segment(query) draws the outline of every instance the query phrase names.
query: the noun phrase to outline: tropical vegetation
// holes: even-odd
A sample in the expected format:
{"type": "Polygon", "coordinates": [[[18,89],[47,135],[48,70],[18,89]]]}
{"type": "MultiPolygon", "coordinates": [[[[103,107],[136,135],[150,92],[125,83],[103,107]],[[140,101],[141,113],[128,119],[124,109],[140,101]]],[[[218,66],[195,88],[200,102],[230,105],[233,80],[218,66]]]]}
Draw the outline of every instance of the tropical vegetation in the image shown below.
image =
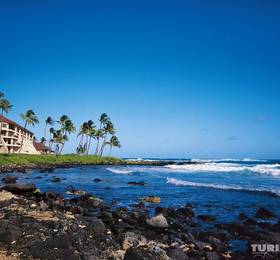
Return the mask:
{"type": "MultiPolygon", "coordinates": [[[[78,142],[76,150],[77,155],[87,156],[91,154],[97,157],[102,157],[107,146],[110,157],[113,148],[120,148],[121,144],[116,135],[116,130],[110,118],[106,113],[102,113],[98,120],[98,128],[92,119],[85,122],[80,126],[77,134],[78,142]]],[[[53,119],[53,117],[49,116],[44,120],[44,132],[43,136],[40,140],[40,142],[46,145],[57,156],[62,154],[66,144],[68,142],[71,135],[77,132],[76,127],[68,115],[63,115],[57,120],[53,119]]],[[[37,115],[31,108],[24,113],[20,114],[21,117],[24,122],[24,127],[26,130],[28,126],[34,126],[40,123],[37,115]]],[[[0,92],[0,108],[2,116],[10,111],[13,106],[10,103],[5,97],[4,93],[0,92]]],[[[2,125],[2,121],[0,121],[0,138],[1,140],[2,125]]],[[[22,151],[23,142],[23,138],[21,141],[21,147],[19,151],[22,151]]]]}

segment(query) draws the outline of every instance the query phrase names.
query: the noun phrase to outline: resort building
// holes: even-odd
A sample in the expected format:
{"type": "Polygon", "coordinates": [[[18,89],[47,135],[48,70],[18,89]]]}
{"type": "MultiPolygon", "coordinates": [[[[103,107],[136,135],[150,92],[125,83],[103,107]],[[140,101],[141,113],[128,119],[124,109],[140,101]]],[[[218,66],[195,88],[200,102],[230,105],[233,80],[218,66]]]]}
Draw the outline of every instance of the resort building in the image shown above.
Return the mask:
{"type": "Polygon", "coordinates": [[[39,142],[34,142],[34,146],[37,151],[41,154],[49,154],[53,153],[52,150],[43,143],[39,142]]]}
{"type": "Polygon", "coordinates": [[[12,153],[35,154],[40,154],[41,152],[36,149],[34,145],[34,134],[28,130],[11,120],[5,117],[0,115],[0,153],[12,153]]]}

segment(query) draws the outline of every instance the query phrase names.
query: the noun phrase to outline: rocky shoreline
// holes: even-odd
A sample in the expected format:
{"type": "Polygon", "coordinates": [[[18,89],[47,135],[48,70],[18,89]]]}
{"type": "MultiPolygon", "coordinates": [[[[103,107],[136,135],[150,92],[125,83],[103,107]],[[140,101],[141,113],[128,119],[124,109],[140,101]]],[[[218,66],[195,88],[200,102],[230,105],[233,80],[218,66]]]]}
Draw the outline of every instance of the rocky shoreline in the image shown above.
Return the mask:
{"type": "Polygon", "coordinates": [[[123,260],[152,259],[156,260],[181,259],[206,259],[210,260],[227,259],[252,259],[250,244],[268,243],[273,244],[280,244],[280,224],[279,217],[267,209],[261,208],[257,211],[254,218],[249,218],[241,213],[234,223],[218,223],[208,229],[201,222],[210,223],[215,220],[215,216],[203,215],[195,215],[194,209],[195,205],[188,204],[181,208],[167,208],[157,207],[153,216],[149,215],[146,202],[150,203],[158,202],[151,197],[129,208],[116,208],[114,200],[110,205],[92,195],[76,191],[72,187],[72,193],[77,195],[72,198],[65,198],[54,192],[41,192],[32,184],[17,184],[15,178],[6,176],[4,180],[5,184],[0,190],[0,259],[75,259],[80,260],[102,259],[123,260]],[[247,243],[247,248],[242,252],[232,252],[231,245],[232,240],[239,240],[247,243]]]}

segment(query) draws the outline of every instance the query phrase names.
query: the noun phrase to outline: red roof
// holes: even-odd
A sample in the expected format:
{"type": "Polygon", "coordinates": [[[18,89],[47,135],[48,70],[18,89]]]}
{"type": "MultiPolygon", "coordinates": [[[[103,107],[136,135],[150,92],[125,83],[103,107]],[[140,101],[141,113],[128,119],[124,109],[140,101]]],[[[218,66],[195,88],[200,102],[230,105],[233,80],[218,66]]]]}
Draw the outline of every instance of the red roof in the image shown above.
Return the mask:
{"type": "Polygon", "coordinates": [[[43,143],[38,142],[34,142],[34,144],[33,144],[36,150],[39,151],[46,151],[46,150],[50,151],[50,148],[48,147],[43,143]]]}
{"type": "Polygon", "coordinates": [[[21,129],[22,130],[31,134],[32,135],[34,135],[32,132],[21,126],[15,122],[1,115],[0,116],[0,122],[6,123],[10,125],[16,126],[16,127],[21,129]]]}

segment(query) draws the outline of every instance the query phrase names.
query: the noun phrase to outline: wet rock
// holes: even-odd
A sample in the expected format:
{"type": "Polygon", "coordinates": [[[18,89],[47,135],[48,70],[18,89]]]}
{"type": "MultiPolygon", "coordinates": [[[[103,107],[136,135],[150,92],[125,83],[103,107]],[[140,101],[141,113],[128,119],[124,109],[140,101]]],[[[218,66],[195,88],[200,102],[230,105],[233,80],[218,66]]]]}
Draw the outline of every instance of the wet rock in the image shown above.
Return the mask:
{"type": "Polygon", "coordinates": [[[202,241],[195,241],[194,243],[196,247],[197,247],[199,251],[203,251],[206,246],[207,248],[208,244],[202,241]]]}
{"type": "Polygon", "coordinates": [[[90,226],[95,234],[107,234],[107,230],[102,220],[95,217],[93,217],[90,221],[90,226]]]}
{"type": "Polygon", "coordinates": [[[97,178],[93,180],[95,181],[93,182],[99,183],[97,182],[101,182],[101,179],[97,178]]]}
{"type": "Polygon", "coordinates": [[[107,211],[103,212],[102,212],[100,217],[103,221],[105,223],[109,225],[113,224],[114,220],[113,216],[111,212],[105,212],[107,211]]]}
{"type": "Polygon", "coordinates": [[[143,186],[148,185],[143,181],[136,182],[134,181],[130,181],[132,182],[128,182],[127,184],[133,186],[143,186]]]}
{"type": "Polygon", "coordinates": [[[209,243],[213,246],[216,251],[221,252],[225,250],[226,248],[225,244],[219,239],[215,237],[211,236],[210,236],[208,240],[209,243]]]}
{"type": "Polygon", "coordinates": [[[67,187],[66,194],[71,195],[83,195],[87,193],[84,191],[75,189],[74,187],[70,185],[70,186],[67,187]]]}
{"type": "Polygon", "coordinates": [[[5,190],[10,192],[14,194],[22,195],[28,193],[32,193],[36,191],[36,188],[34,184],[7,184],[7,185],[1,188],[1,190],[5,190]]]}
{"type": "Polygon", "coordinates": [[[14,241],[17,241],[22,234],[22,230],[18,227],[13,225],[11,225],[7,222],[2,220],[0,224],[0,242],[8,244],[10,244],[14,241]]]}
{"type": "Polygon", "coordinates": [[[172,248],[174,249],[170,249],[167,251],[167,255],[171,258],[169,259],[176,260],[186,260],[190,259],[188,257],[181,248],[172,248]]]}
{"type": "Polygon", "coordinates": [[[142,200],[142,202],[155,203],[160,203],[161,200],[160,197],[150,196],[146,197],[145,196],[142,200]]]}
{"type": "Polygon", "coordinates": [[[133,247],[143,246],[147,244],[147,240],[144,236],[136,234],[133,232],[127,232],[126,234],[125,232],[124,242],[123,240],[122,246],[123,250],[127,250],[128,248],[133,247]]]}
{"type": "Polygon", "coordinates": [[[252,218],[249,218],[243,222],[245,223],[243,224],[248,225],[256,225],[259,223],[257,221],[252,218]]]}
{"type": "Polygon", "coordinates": [[[161,214],[160,214],[156,216],[148,219],[146,221],[147,225],[158,228],[165,228],[169,227],[169,225],[165,217],[161,214]]]}
{"type": "Polygon", "coordinates": [[[175,209],[171,208],[156,207],[155,210],[155,215],[157,215],[161,214],[165,216],[167,218],[176,218],[177,214],[175,209]]]}
{"type": "Polygon", "coordinates": [[[48,206],[49,208],[48,203],[47,205],[44,201],[40,201],[39,204],[39,208],[41,211],[45,211],[48,210],[48,206]]]}
{"type": "Polygon", "coordinates": [[[240,213],[238,217],[238,219],[242,221],[247,219],[248,218],[244,213],[240,213]]]}
{"type": "Polygon", "coordinates": [[[132,248],[132,247],[128,249],[125,254],[123,260],[142,260],[147,259],[142,256],[141,252],[135,248],[132,248]]]}
{"type": "Polygon", "coordinates": [[[61,182],[61,178],[57,177],[54,177],[52,180],[53,183],[57,183],[61,182]]]}
{"type": "Polygon", "coordinates": [[[6,176],[2,178],[2,181],[6,184],[12,184],[17,182],[15,181],[19,178],[12,176],[6,176]]]}
{"type": "Polygon", "coordinates": [[[206,252],[205,255],[207,260],[220,260],[221,259],[219,255],[218,256],[217,252],[206,252]]]}
{"type": "Polygon", "coordinates": [[[150,247],[149,245],[148,251],[152,257],[151,258],[151,259],[155,258],[153,259],[162,260],[169,260],[169,258],[165,251],[161,248],[155,245],[151,245],[150,247]]]}
{"type": "Polygon", "coordinates": [[[200,215],[196,216],[199,217],[197,218],[203,221],[209,222],[213,222],[216,221],[216,217],[215,217],[211,215],[200,215]]]}
{"type": "Polygon", "coordinates": [[[130,247],[126,252],[124,256],[123,260],[169,260],[169,258],[164,250],[158,247],[153,246],[153,247],[146,248],[142,247],[130,247]]]}
{"type": "Polygon", "coordinates": [[[134,204],[133,206],[134,208],[143,209],[145,208],[145,205],[142,201],[137,204],[134,204]]]}
{"type": "Polygon", "coordinates": [[[262,207],[256,212],[255,218],[256,216],[256,218],[267,219],[274,218],[275,216],[275,214],[271,211],[262,207]]]}
{"type": "Polygon", "coordinates": [[[180,208],[176,210],[176,214],[180,216],[185,218],[189,218],[189,219],[195,216],[194,212],[193,212],[192,208],[185,206],[187,207],[180,208]]]}

